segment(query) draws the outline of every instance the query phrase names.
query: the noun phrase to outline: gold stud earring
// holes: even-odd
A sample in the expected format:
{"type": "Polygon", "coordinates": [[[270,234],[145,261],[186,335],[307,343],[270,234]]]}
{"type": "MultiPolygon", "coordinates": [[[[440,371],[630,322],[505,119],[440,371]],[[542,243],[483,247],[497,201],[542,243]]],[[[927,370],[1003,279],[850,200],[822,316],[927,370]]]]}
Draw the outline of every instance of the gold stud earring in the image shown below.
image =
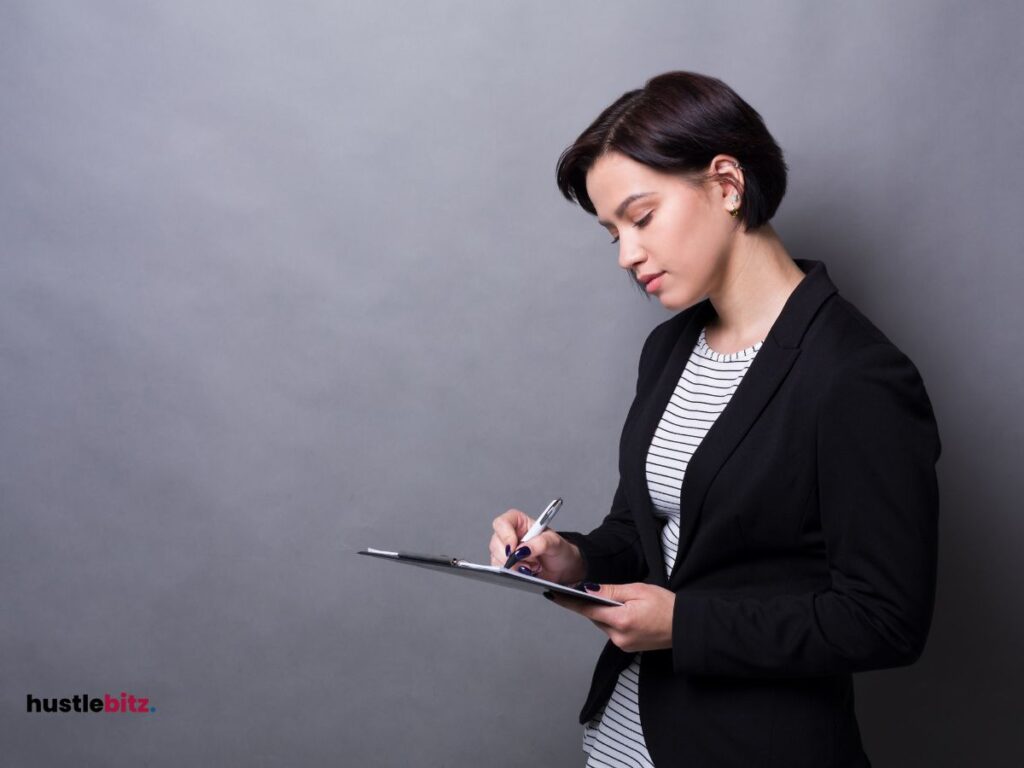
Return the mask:
{"type": "Polygon", "coordinates": [[[727,209],[730,215],[734,217],[738,216],[739,210],[739,204],[740,198],[738,194],[734,193],[731,197],[731,201],[735,206],[727,209]]]}
{"type": "MultiPolygon", "coordinates": [[[[732,218],[738,216],[740,197],[735,191],[731,197],[731,202],[733,203],[734,207],[727,209],[732,218]]],[[[737,170],[743,170],[742,167],[739,163],[732,163],[733,167],[737,170]]]]}

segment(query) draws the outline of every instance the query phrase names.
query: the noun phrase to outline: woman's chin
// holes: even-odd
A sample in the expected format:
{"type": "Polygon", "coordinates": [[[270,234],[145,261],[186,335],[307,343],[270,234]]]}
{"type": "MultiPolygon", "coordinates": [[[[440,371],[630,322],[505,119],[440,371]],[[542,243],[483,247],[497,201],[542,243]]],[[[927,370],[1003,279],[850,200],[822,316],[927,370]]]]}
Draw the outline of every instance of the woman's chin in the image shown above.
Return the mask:
{"type": "Polygon", "coordinates": [[[678,296],[668,295],[663,294],[658,296],[659,301],[665,309],[672,311],[679,311],[691,305],[681,301],[678,296]]]}
{"type": "Polygon", "coordinates": [[[657,296],[664,309],[674,312],[678,312],[691,307],[698,303],[701,300],[690,296],[681,296],[665,294],[657,296]]]}

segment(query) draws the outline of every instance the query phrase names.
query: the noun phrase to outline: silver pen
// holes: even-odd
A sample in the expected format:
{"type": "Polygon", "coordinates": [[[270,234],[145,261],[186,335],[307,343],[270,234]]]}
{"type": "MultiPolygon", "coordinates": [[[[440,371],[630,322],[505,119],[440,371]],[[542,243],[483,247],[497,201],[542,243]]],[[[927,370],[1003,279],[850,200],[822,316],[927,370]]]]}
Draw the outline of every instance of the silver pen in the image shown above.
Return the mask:
{"type": "MultiPolygon", "coordinates": [[[[562,498],[557,498],[551,502],[530,528],[519,544],[524,544],[544,531],[550,524],[563,503],[562,498]]],[[[507,569],[514,565],[517,560],[516,556],[517,546],[516,550],[511,553],[504,566],[507,569]]]]}

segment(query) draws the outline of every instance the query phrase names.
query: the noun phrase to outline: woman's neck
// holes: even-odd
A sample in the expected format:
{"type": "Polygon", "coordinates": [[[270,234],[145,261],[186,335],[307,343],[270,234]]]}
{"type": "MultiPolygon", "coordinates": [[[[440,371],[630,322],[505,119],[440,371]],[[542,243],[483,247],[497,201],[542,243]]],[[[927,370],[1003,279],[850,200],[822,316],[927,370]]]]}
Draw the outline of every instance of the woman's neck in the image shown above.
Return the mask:
{"type": "Polygon", "coordinates": [[[709,346],[717,352],[728,354],[749,347],[765,338],[795,287],[805,275],[791,258],[772,227],[767,224],[755,230],[738,234],[733,249],[727,257],[718,288],[709,298],[718,316],[707,325],[706,338],[709,346]]]}

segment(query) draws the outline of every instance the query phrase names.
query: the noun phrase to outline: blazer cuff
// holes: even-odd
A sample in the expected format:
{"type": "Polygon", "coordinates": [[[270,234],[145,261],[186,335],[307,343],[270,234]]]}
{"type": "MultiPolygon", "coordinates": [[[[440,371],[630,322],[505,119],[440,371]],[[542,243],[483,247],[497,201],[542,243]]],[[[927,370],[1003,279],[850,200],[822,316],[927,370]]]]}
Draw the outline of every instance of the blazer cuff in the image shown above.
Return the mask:
{"type": "Polygon", "coordinates": [[[585,576],[582,580],[601,583],[600,574],[595,572],[594,566],[597,556],[587,536],[583,533],[571,531],[566,532],[558,531],[558,534],[564,539],[577,546],[581,555],[583,561],[585,576]]]}
{"type": "Polygon", "coordinates": [[[579,548],[586,574],[584,580],[599,583],[625,583],[641,580],[646,574],[646,569],[643,565],[642,556],[638,549],[639,541],[634,538],[623,544],[620,540],[610,553],[607,548],[607,537],[601,537],[599,531],[586,534],[578,532],[566,532],[558,531],[559,535],[579,548]]]}
{"type": "Polygon", "coordinates": [[[673,608],[672,631],[672,652],[673,670],[678,674],[686,673],[691,674],[701,673],[706,667],[706,616],[707,602],[704,598],[677,591],[673,608]]]}

